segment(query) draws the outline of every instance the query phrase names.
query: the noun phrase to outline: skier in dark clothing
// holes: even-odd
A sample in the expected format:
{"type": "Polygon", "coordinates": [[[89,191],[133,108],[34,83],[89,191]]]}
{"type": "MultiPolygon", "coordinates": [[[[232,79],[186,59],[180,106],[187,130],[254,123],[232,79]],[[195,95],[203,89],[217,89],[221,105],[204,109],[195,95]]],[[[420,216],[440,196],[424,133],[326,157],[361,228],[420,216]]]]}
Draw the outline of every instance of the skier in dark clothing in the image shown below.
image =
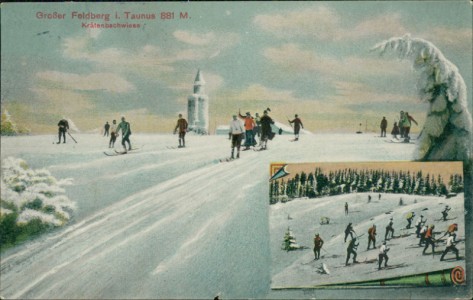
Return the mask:
{"type": "Polygon", "coordinates": [[[426,221],[427,220],[423,220],[423,214],[422,216],[421,214],[420,219],[418,219],[415,225],[416,229],[416,234],[419,239],[420,237],[420,233],[421,229],[425,223],[426,221]]]}
{"type": "Polygon", "coordinates": [[[294,141],[298,141],[300,129],[304,127],[303,126],[301,119],[297,116],[299,115],[295,114],[295,118],[292,120],[288,120],[290,124],[294,124],[294,133],[295,137],[294,141]]]}
{"type": "Polygon", "coordinates": [[[449,208],[448,204],[442,212],[443,220],[443,221],[447,221],[448,213],[451,209],[452,208],[449,208]]]}
{"type": "Polygon", "coordinates": [[[435,250],[435,246],[434,231],[433,231],[435,227],[434,225],[431,225],[427,231],[424,239],[426,244],[425,245],[423,252],[424,255],[430,244],[432,247],[432,253],[434,256],[435,250]]]}
{"type": "Polygon", "coordinates": [[[263,115],[261,118],[262,137],[261,138],[261,149],[267,149],[267,143],[268,139],[272,139],[274,135],[272,131],[271,124],[274,124],[274,122],[270,116],[269,117],[268,112],[269,111],[265,110],[263,115]]]}
{"type": "Polygon", "coordinates": [[[380,125],[381,131],[381,137],[386,137],[386,134],[387,124],[388,126],[386,118],[385,119],[384,115],[380,125]]]}
{"type": "Polygon", "coordinates": [[[385,239],[386,241],[390,232],[391,234],[391,238],[395,237],[394,236],[393,222],[393,218],[391,216],[390,221],[386,228],[385,239]]]}
{"type": "Polygon", "coordinates": [[[122,143],[121,143],[124,148],[124,153],[127,153],[127,150],[125,142],[129,143],[128,144],[128,150],[131,150],[131,143],[129,137],[131,134],[131,130],[130,123],[125,121],[125,117],[123,115],[121,119],[122,120],[120,124],[118,124],[116,132],[118,134],[121,129],[122,133],[122,143]]]}
{"type": "Polygon", "coordinates": [[[66,133],[69,129],[69,125],[67,120],[65,119],[61,119],[58,123],[58,133],[59,141],[56,143],[59,144],[61,143],[61,135],[63,138],[63,143],[66,143],[66,133]]]}
{"type": "Polygon", "coordinates": [[[104,136],[109,136],[109,134],[110,124],[108,122],[108,120],[104,126],[104,136]]]}
{"type": "Polygon", "coordinates": [[[187,131],[188,125],[187,120],[182,117],[182,113],[177,116],[179,117],[175,128],[174,131],[174,135],[179,129],[179,148],[185,147],[185,136],[187,131]]]}
{"type": "Polygon", "coordinates": [[[320,258],[320,250],[322,247],[324,243],[324,242],[320,237],[318,233],[315,235],[314,242],[314,249],[315,260],[321,259],[320,258]]]}
{"type": "Polygon", "coordinates": [[[355,233],[354,229],[352,227],[352,223],[349,223],[345,230],[345,236],[344,241],[345,243],[348,236],[349,234],[352,239],[353,239],[353,233],[355,233]]]}
{"type": "Polygon", "coordinates": [[[459,261],[459,251],[455,246],[455,240],[456,234],[454,233],[449,233],[449,237],[447,239],[446,248],[442,254],[440,260],[441,261],[443,261],[444,256],[450,251],[452,251],[455,253],[457,261],[458,259],[459,261]]]}
{"type": "Polygon", "coordinates": [[[415,213],[414,212],[410,212],[406,217],[406,219],[408,222],[407,227],[406,225],[406,229],[410,229],[411,227],[412,220],[414,219],[415,215],[415,213]]]}
{"type": "Polygon", "coordinates": [[[348,204],[346,201],[345,206],[345,215],[348,215],[348,204]]]}
{"type": "Polygon", "coordinates": [[[400,134],[400,130],[398,124],[397,126],[397,122],[395,122],[393,126],[393,128],[391,132],[392,136],[397,139],[397,135],[400,134]]]}
{"type": "Polygon", "coordinates": [[[357,238],[355,236],[350,242],[347,248],[347,253],[346,264],[344,265],[348,265],[348,262],[350,258],[351,254],[353,254],[353,263],[357,263],[356,259],[357,255],[357,253],[356,251],[359,244],[360,243],[356,243],[357,238]]]}
{"type": "Polygon", "coordinates": [[[371,197],[372,199],[371,195],[368,195],[368,203],[372,202],[371,201],[371,197]]]}
{"type": "Polygon", "coordinates": [[[380,268],[384,258],[385,265],[384,263],[385,268],[386,267],[388,266],[387,263],[389,258],[387,255],[387,253],[390,249],[386,247],[386,243],[385,240],[380,248],[378,259],[378,270],[382,269],[380,268]]]}
{"type": "Polygon", "coordinates": [[[373,242],[373,248],[376,248],[375,244],[376,242],[376,226],[374,225],[368,229],[368,245],[367,250],[371,249],[370,248],[371,242],[373,242]]]}

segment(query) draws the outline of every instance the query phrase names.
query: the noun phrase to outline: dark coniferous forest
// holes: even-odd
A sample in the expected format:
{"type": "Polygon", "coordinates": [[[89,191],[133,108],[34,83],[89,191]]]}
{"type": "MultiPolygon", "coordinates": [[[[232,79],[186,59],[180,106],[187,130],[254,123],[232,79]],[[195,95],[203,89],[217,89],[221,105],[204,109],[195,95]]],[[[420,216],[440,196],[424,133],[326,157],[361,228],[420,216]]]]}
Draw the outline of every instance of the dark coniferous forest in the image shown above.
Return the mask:
{"type": "Polygon", "coordinates": [[[315,171],[308,174],[304,172],[298,173],[290,179],[282,179],[271,182],[269,192],[270,200],[270,204],[290,201],[295,198],[313,198],[352,193],[372,192],[377,193],[388,193],[418,195],[446,196],[450,193],[456,193],[463,192],[463,178],[460,174],[451,175],[447,183],[440,175],[436,176],[429,174],[424,175],[421,170],[417,172],[403,171],[369,170],[346,169],[334,171],[325,172],[320,168],[316,168],[315,171]]]}

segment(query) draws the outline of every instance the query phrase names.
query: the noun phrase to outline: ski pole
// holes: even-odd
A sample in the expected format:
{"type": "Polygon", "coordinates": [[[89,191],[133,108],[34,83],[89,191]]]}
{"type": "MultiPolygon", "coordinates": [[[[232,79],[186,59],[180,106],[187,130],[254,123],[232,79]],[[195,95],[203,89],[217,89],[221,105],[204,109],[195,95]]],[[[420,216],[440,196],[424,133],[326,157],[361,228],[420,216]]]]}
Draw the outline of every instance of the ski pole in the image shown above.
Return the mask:
{"type": "Polygon", "coordinates": [[[75,143],[77,143],[77,142],[72,136],[69,132],[67,132],[68,134],[75,143]]]}

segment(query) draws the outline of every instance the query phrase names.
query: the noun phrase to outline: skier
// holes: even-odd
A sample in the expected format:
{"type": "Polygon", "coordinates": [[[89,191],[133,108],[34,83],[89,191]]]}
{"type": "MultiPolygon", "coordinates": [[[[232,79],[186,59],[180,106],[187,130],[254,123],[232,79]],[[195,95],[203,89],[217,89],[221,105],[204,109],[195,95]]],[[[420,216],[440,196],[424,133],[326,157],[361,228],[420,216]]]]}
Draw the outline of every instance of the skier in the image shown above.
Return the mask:
{"type": "Polygon", "coordinates": [[[125,142],[128,142],[128,150],[131,150],[131,143],[129,137],[131,134],[131,127],[129,122],[126,122],[125,118],[123,115],[121,118],[121,122],[118,124],[116,132],[118,134],[121,129],[122,133],[122,141],[121,143],[124,149],[124,153],[127,153],[127,150],[125,142]]]}
{"type": "Polygon", "coordinates": [[[116,140],[117,134],[117,127],[116,120],[114,120],[113,119],[112,124],[110,127],[110,135],[109,148],[113,148],[116,140]]]}
{"type": "Polygon", "coordinates": [[[400,117],[398,125],[399,125],[400,133],[400,137],[403,138],[404,138],[404,129],[403,124],[405,121],[405,115],[403,111],[400,111],[400,117]]]}
{"type": "Polygon", "coordinates": [[[65,119],[61,119],[58,123],[58,133],[59,141],[56,143],[59,144],[61,143],[61,135],[63,138],[63,143],[66,143],[66,135],[65,135],[69,128],[69,125],[67,120],[65,119]]]}
{"type": "Polygon", "coordinates": [[[425,244],[426,242],[423,252],[424,255],[425,253],[430,244],[432,247],[432,253],[434,256],[435,252],[435,246],[434,231],[435,225],[431,225],[425,234],[425,244]]]}
{"type": "Polygon", "coordinates": [[[457,261],[458,259],[459,261],[459,251],[455,246],[455,240],[456,234],[454,233],[449,233],[449,237],[447,239],[446,248],[442,254],[440,260],[441,261],[443,261],[444,257],[449,251],[453,251],[455,253],[457,261]]]}
{"type": "Polygon", "coordinates": [[[411,227],[412,220],[414,219],[415,215],[415,213],[413,212],[411,212],[407,214],[406,219],[408,222],[407,227],[406,225],[406,229],[410,229],[411,227]]]}
{"type": "Polygon", "coordinates": [[[420,231],[423,225],[425,224],[426,220],[423,220],[423,215],[421,215],[420,218],[418,218],[415,225],[416,229],[416,234],[419,239],[420,237],[420,231]]]}
{"type": "Polygon", "coordinates": [[[255,119],[254,117],[255,124],[253,136],[255,139],[256,135],[260,140],[260,145],[261,143],[261,119],[259,115],[259,113],[255,113],[255,119]]]}
{"type": "Polygon", "coordinates": [[[261,149],[263,150],[267,149],[267,144],[269,138],[270,140],[274,137],[274,133],[272,131],[271,124],[274,124],[274,122],[270,116],[269,117],[268,112],[269,111],[265,110],[262,117],[261,118],[261,127],[262,131],[261,142],[261,149]]]}
{"type": "Polygon", "coordinates": [[[353,238],[352,238],[347,248],[347,253],[346,264],[345,264],[347,267],[351,254],[353,254],[353,263],[357,263],[356,259],[357,255],[357,254],[356,250],[359,244],[360,243],[356,243],[357,238],[355,237],[353,238]]]}
{"type": "Polygon", "coordinates": [[[451,209],[447,204],[445,208],[442,212],[443,220],[443,221],[447,221],[448,213],[451,209]]]}
{"type": "Polygon", "coordinates": [[[355,233],[356,234],[353,228],[352,227],[352,223],[349,223],[345,230],[345,236],[344,241],[345,243],[348,236],[349,234],[352,239],[353,239],[353,233],[355,233]]]}
{"type": "Polygon", "coordinates": [[[387,253],[390,249],[386,247],[386,242],[385,240],[380,248],[379,253],[378,259],[379,257],[378,266],[378,270],[382,269],[380,268],[384,258],[384,265],[385,267],[389,266],[387,264],[389,257],[388,258],[387,253]]]}
{"type": "Polygon", "coordinates": [[[108,120],[104,126],[104,136],[109,136],[109,134],[110,124],[108,122],[108,120]]]}
{"type": "Polygon", "coordinates": [[[393,128],[391,132],[392,136],[396,139],[397,139],[397,135],[401,133],[400,132],[399,128],[397,124],[397,122],[395,122],[393,126],[393,128]]]}
{"type": "Polygon", "coordinates": [[[247,111],[246,116],[241,115],[240,110],[239,113],[239,117],[244,120],[245,134],[245,150],[251,149],[250,148],[250,146],[254,146],[255,145],[253,137],[253,130],[256,125],[254,120],[251,116],[249,111],[248,113],[247,111]]]}
{"type": "Polygon", "coordinates": [[[368,229],[368,245],[367,250],[371,249],[370,248],[371,242],[373,242],[373,249],[377,248],[376,247],[375,245],[376,239],[376,226],[374,225],[368,229]]]}
{"type": "Polygon", "coordinates": [[[371,195],[368,195],[368,203],[372,202],[371,201],[371,195]]]}
{"type": "Polygon", "coordinates": [[[232,147],[231,154],[231,159],[235,158],[234,157],[234,152],[235,146],[237,149],[237,153],[236,158],[239,158],[240,153],[240,149],[242,137],[242,135],[244,132],[244,128],[242,123],[237,119],[237,115],[233,115],[233,119],[230,124],[229,128],[230,128],[229,134],[231,137],[231,149],[232,147]]]}
{"type": "Polygon", "coordinates": [[[454,233],[458,230],[458,226],[457,223],[452,223],[454,224],[449,225],[446,232],[445,233],[441,238],[446,237],[444,236],[451,234],[449,233],[454,233]]]}
{"type": "Polygon", "coordinates": [[[409,142],[410,138],[409,136],[411,124],[411,122],[413,122],[417,125],[418,125],[417,121],[411,116],[407,113],[409,112],[405,112],[404,117],[404,119],[402,125],[404,129],[404,140],[405,142],[409,142]]]}
{"type": "Polygon", "coordinates": [[[320,250],[322,247],[324,243],[324,242],[320,237],[318,233],[317,233],[314,238],[314,249],[313,249],[315,257],[314,260],[316,260],[320,259],[320,250]]]}
{"type": "Polygon", "coordinates": [[[387,125],[387,121],[385,117],[383,115],[383,118],[380,124],[381,132],[381,137],[386,137],[386,130],[388,123],[387,125]]]}
{"type": "Polygon", "coordinates": [[[378,200],[381,200],[381,194],[378,195],[378,200]]]}
{"type": "Polygon", "coordinates": [[[346,201],[345,206],[345,215],[348,215],[348,204],[346,201]]]}
{"type": "Polygon", "coordinates": [[[393,222],[393,218],[391,216],[390,221],[386,228],[385,239],[386,241],[390,232],[391,234],[391,238],[395,237],[394,236],[393,222]]]}
{"type": "Polygon", "coordinates": [[[295,114],[295,118],[292,120],[288,120],[290,124],[294,124],[294,134],[295,136],[294,141],[298,141],[300,129],[304,127],[303,126],[301,119],[297,116],[299,115],[295,114]]]}
{"type": "Polygon", "coordinates": [[[174,134],[176,134],[177,130],[179,130],[179,146],[177,147],[181,148],[185,147],[185,137],[187,130],[188,126],[188,122],[182,116],[182,114],[179,114],[176,126],[174,130],[174,134]]]}
{"type": "Polygon", "coordinates": [[[425,236],[428,230],[428,226],[426,225],[424,225],[421,229],[419,233],[420,237],[419,244],[419,246],[422,246],[422,243],[425,242],[425,236]]]}

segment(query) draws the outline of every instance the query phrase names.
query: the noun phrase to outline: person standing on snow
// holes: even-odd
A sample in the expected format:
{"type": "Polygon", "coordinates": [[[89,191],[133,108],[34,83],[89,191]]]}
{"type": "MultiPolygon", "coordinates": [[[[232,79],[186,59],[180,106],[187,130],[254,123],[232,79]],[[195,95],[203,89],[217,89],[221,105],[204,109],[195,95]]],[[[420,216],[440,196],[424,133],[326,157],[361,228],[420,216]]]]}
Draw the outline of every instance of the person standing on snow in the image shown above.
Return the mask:
{"type": "Polygon", "coordinates": [[[234,152],[235,146],[237,149],[237,153],[236,158],[239,158],[242,135],[243,134],[245,129],[244,128],[242,123],[237,119],[237,115],[233,115],[233,119],[230,124],[229,129],[229,133],[231,141],[231,159],[235,158],[234,157],[234,152]]]}
{"type": "Polygon", "coordinates": [[[380,248],[378,258],[378,270],[382,269],[380,268],[384,258],[384,267],[385,267],[389,266],[387,264],[389,257],[388,258],[387,253],[390,249],[386,247],[386,242],[385,240],[380,248]]]}
{"type": "Polygon", "coordinates": [[[425,237],[428,230],[428,226],[426,225],[424,225],[420,231],[419,234],[420,235],[419,246],[422,246],[422,243],[426,242],[425,241],[425,237]]]}
{"type": "Polygon", "coordinates": [[[371,249],[370,248],[371,242],[373,242],[373,249],[377,248],[376,247],[375,245],[376,239],[376,226],[374,225],[368,229],[368,245],[367,250],[371,249]]]}
{"type": "Polygon", "coordinates": [[[59,141],[56,143],[59,144],[61,143],[61,135],[63,138],[63,143],[66,143],[66,133],[69,129],[69,125],[67,120],[65,119],[61,119],[58,123],[58,133],[59,141]]]}
{"type": "Polygon", "coordinates": [[[349,234],[352,239],[353,239],[353,233],[355,233],[356,234],[353,228],[352,227],[352,223],[349,223],[345,230],[345,236],[344,241],[345,243],[348,236],[349,234]]]}
{"type": "Polygon", "coordinates": [[[404,138],[405,134],[404,135],[404,130],[403,123],[404,123],[406,119],[405,114],[403,111],[400,111],[400,117],[398,125],[399,125],[400,133],[400,137],[403,138],[404,138]]]}
{"type": "Polygon", "coordinates": [[[121,129],[122,133],[122,141],[121,143],[124,149],[124,153],[127,153],[127,148],[125,143],[127,142],[128,144],[128,150],[131,150],[131,143],[129,138],[131,134],[131,127],[129,122],[126,122],[126,121],[124,116],[121,117],[121,122],[118,124],[116,132],[118,134],[121,129]]]}
{"type": "Polygon", "coordinates": [[[294,134],[295,136],[294,141],[298,141],[300,129],[303,128],[303,124],[301,120],[298,116],[299,115],[295,114],[295,118],[292,120],[288,120],[290,124],[294,124],[294,134]]]}
{"type": "Polygon", "coordinates": [[[113,119],[112,124],[110,127],[110,135],[109,148],[113,148],[117,137],[117,127],[116,120],[114,120],[113,119]]]}
{"type": "Polygon", "coordinates": [[[423,225],[425,224],[426,220],[423,220],[423,215],[421,215],[419,219],[418,218],[415,225],[416,229],[416,234],[419,239],[420,237],[420,232],[423,225]]]}
{"type": "Polygon", "coordinates": [[[397,122],[394,122],[393,128],[391,132],[391,134],[393,137],[393,138],[397,139],[397,135],[400,134],[400,130],[398,124],[397,126],[397,122]]]}
{"type": "Polygon", "coordinates": [[[381,137],[386,137],[386,131],[388,124],[386,119],[383,115],[383,119],[382,119],[380,124],[381,132],[381,137]]]}
{"type": "Polygon", "coordinates": [[[445,208],[442,212],[443,220],[443,221],[447,221],[448,213],[451,209],[447,204],[445,208]]]}
{"type": "Polygon", "coordinates": [[[393,222],[393,218],[391,216],[390,221],[386,228],[385,239],[386,241],[390,232],[391,234],[391,238],[395,237],[394,236],[393,222]]]}
{"type": "Polygon", "coordinates": [[[262,151],[267,149],[267,145],[268,139],[272,139],[274,135],[272,131],[271,124],[274,124],[274,122],[270,116],[269,117],[268,112],[269,111],[265,110],[262,117],[261,118],[261,127],[262,131],[261,142],[261,147],[262,151]]]}
{"type": "Polygon", "coordinates": [[[345,215],[348,215],[348,204],[346,201],[345,206],[345,215]]]}
{"type": "Polygon", "coordinates": [[[449,251],[453,251],[455,253],[457,261],[458,259],[459,261],[459,251],[455,246],[455,240],[456,234],[454,233],[449,233],[449,237],[447,239],[446,248],[442,254],[440,260],[441,261],[443,261],[444,257],[449,251]]]}
{"type": "Polygon", "coordinates": [[[318,233],[317,233],[314,238],[314,249],[313,249],[315,257],[314,260],[316,260],[320,259],[320,250],[322,247],[324,243],[324,242],[320,237],[318,233]]]}
{"type": "Polygon", "coordinates": [[[409,135],[411,126],[411,122],[413,122],[417,125],[418,125],[417,121],[411,116],[407,113],[409,112],[405,112],[404,117],[404,119],[402,125],[404,129],[404,140],[405,142],[409,142],[410,138],[409,135]]]}
{"type": "Polygon", "coordinates": [[[412,220],[414,219],[415,215],[415,213],[413,212],[411,212],[407,214],[406,219],[408,222],[407,227],[406,225],[406,229],[410,229],[411,227],[412,220]]]}
{"type": "Polygon", "coordinates": [[[187,130],[188,126],[188,122],[182,117],[182,113],[178,115],[178,120],[176,126],[174,130],[174,134],[176,134],[179,129],[179,146],[177,147],[181,148],[185,147],[185,137],[187,130]]]}
{"type": "Polygon", "coordinates": [[[426,242],[423,252],[424,255],[426,251],[430,244],[432,247],[432,255],[436,254],[435,253],[435,246],[434,231],[435,225],[431,225],[427,231],[425,235],[425,244],[426,242]]]}
{"type": "Polygon", "coordinates": [[[109,134],[110,124],[108,122],[108,120],[104,126],[104,136],[109,136],[109,134]]]}
{"type": "Polygon", "coordinates": [[[352,238],[347,248],[347,253],[346,264],[344,265],[348,265],[348,262],[350,258],[351,254],[353,254],[353,263],[357,263],[356,259],[357,255],[357,253],[356,251],[359,244],[360,243],[356,243],[357,238],[355,237],[353,238],[352,238]]]}
{"type": "Polygon", "coordinates": [[[256,125],[254,120],[251,116],[249,111],[248,113],[247,111],[246,116],[241,115],[240,110],[239,113],[239,117],[244,120],[245,134],[245,150],[251,149],[250,148],[250,146],[254,146],[255,144],[253,136],[253,130],[256,125]]]}
{"type": "Polygon", "coordinates": [[[260,145],[261,143],[261,117],[260,119],[259,113],[255,113],[255,117],[254,119],[256,127],[255,125],[253,135],[256,143],[256,141],[255,137],[257,136],[260,140],[260,145]]]}

